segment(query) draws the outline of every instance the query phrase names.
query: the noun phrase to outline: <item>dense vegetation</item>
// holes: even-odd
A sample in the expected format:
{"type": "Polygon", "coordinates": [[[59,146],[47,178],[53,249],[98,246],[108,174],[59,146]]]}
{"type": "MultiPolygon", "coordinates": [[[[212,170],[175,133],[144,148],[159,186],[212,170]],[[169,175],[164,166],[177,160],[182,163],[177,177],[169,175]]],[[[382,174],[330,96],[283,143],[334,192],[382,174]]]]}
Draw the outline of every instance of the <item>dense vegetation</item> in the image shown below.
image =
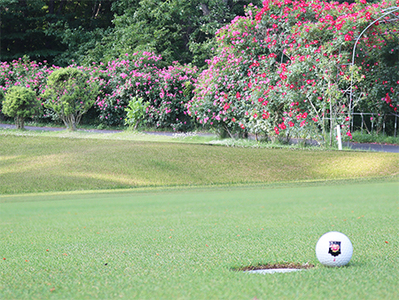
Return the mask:
{"type": "Polygon", "coordinates": [[[182,0],[160,1],[154,0],[19,0],[0,0],[1,20],[1,61],[9,61],[27,55],[34,60],[41,61],[46,60],[51,64],[66,66],[70,64],[72,59],[78,64],[89,64],[93,61],[101,61],[106,62],[121,56],[127,53],[131,54],[143,50],[157,53],[163,56],[166,61],[164,66],[171,64],[174,60],[186,63],[192,62],[198,66],[203,66],[211,51],[214,33],[221,27],[231,21],[235,16],[244,14],[244,6],[253,3],[260,6],[262,1],[234,0],[196,0],[192,1],[182,0]]]}
{"type": "Polygon", "coordinates": [[[5,94],[11,86],[20,85],[32,89],[43,104],[43,111],[34,117],[45,121],[61,119],[48,105],[47,77],[55,70],[63,66],[78,69],[99,86],[98,93],[92,96],[93,107],[88,107],[92,124],[103,126],[132,124],[131,120],[126,119],[128,106],[133,107],[139,98],[145,110],[143,121],[147,126],[186,131],[198,126],[217,130],[221,135],[244,136],[250,133],[268,138],[310,137],[330,142],[334,141],[332,129],[339,124],[347,136],[351,138],[352,111],[373,112],[370,121],[380,132],[390,116],[397,115],[399,78],[399,46],[397,1],[393,0],[370,4],[363,0],[354,4],[318,1],[267,0],[258,6],[242,1],[125,1],[56,1],[2,0],[2,19],[10,22],[2,22],[2,47],[0,87],[5,94]],[[28,18],[33,15],[36,20],[23,30],[17,23],[18,18],[28,18]],[[358,49],[352,62],[352,50],[356,44],[358,49]],[[382,14],[393,8],[392,12],[381,19],[382,14]],[[20,58],[24,53],[32,59],[20,58]],[[47,62],[58,64],[50,67],[47,62]]]}

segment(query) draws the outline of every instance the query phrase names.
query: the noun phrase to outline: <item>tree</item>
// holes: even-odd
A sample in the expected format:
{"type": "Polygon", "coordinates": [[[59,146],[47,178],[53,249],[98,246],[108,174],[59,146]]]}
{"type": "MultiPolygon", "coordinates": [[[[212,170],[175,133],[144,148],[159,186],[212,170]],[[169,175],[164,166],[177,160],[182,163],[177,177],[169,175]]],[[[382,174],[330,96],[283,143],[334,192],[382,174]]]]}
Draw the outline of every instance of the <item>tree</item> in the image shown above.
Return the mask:
{"type": "Polygon", "coordinates": [[[17,129],[24,129],[24,123],[25,119],[31,117],[36,113],[37,113],[40,107],[40,104],[36,97],[36,93],[32,90],[28,88],[20,86],[12,86],[7,92],[4,99],[3,104],[2,110],[3,114],[14,118],[17,129]]]}
{"type": "Polygon", "coordinates": [[[72,59],[79,60],[84,56],[84,52],[94,46],[97,40],[101,40],[107,28],[112,26],[111,22],[113,15],[111,8],[113,1],[109,0],[0,0],[0,14],[1,26],[0,45],[1,61],[9,61],[20,58],[25,55],[39,62],[46,60],[51,64],[70,65],[72,59]]]}
{"type": "MultiPolygon", "coordinates": [[[[169,66],[174,60],[183,63],[193,63],[201,68],[205,63],[205,59],[209,58],[214,44],[213,38],[217,30],[238,15],[244,15],[244,6],[252,2],[248,0],[241,1],[223,0],[171,0],[167,1],[147,0],[134,1],[120,0],[113,4],[112,9],[116,13],[113,23],[116,27],[98,43],[94,49],[88,51],[88,58],[94,58],[99,59],[98,54],[102,53],[102,61],[108,61],[122,57],[127,53],[132,54],[139,51],[153,52],[162,56],[169,66]]],[[[254,2],[262,3],[258,0],[254,2]]]]}
{"type": "Polygon", "coordinates": [[[46,4],[44,0],[0,0],[0,9],[1,31],[0,39],[1,43],[0,54],[1,54],[0,61],[10,61],[24,56],[25,55],[35,60],[41,61],[46,59],[51,60],[63,50],[61,46],[56,42],[54,37],[46,36],[45,31],[47,26],[46,13],[44,8],[46,4]]]}
{"type": "Polygon", "coordinates": [[[48,77],[46,90],[43,96],[45,100],[44,106],[52,111],[63,121],[67,128],[73,131],[77,129],[76,127],[79,123],[83,114],[84,114],[94,105],[98,92],[98,87],[96,83],[90,80],[90,78],[81,70],[71,67],[66,68],[61,68],[55,71],[48,77]]]}
{"type": "Polygon", "coordinates": [[[54,38],[63,47],[64,51],[55,57],[54,63],[61,66],[66,66],[73,63],[82,64],[86,60],[87,52],[92,49],[100,42],[102,38],[110,33],[110,29],[113,27],[112,23],[113,13],[111,9],[114,1],[110,0],[71,0],[67,1],[47,0],[48,4],[47,12],[47,16],[51,21],[46,31],[46,35],[54,38]]]}

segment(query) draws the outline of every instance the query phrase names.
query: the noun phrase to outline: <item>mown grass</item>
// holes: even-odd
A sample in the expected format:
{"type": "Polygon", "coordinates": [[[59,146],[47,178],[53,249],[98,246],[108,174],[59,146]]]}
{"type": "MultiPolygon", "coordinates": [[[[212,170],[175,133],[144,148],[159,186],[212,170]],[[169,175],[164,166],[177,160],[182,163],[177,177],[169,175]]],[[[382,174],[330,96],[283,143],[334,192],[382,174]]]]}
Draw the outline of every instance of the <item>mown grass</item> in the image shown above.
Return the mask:
{"type": "Polygon", "coordinates": [[[399,170],[399,155],[391,153],[346,152],[313,150],[274,149],[226,147],[187,143],[166,143],[110,139],[95,139],[75,138],[76,135],[62,138],[58,137],[1,134],[0,139],[0,194],[58,191],[128,188],[137,187],[245,184],[300,181],[329,180],[365,177],[396,176],[399,170]]]}
{"type": "Polygon", "coordinates": [[[399,297],[396,286],[399,273],[397,252],[399,216],[398,181],[399,158],[398,154],[287,148],[259,148],[256,143],[235,147],[215,146],[215,137],[181,136],[167,137],[128,133],[102,134],[83,132],[24,132],[0,130],[0,295],[0,299],[114,299],[322,299],[334,297],[348,299],[394,299],[399,297]],[[354,254],[349,266],[335,269],[321,266],[315,257],[314,248],[319,236],[330,230],[338,230],[348,235],[354,246],[354,254]],[[241,267],[275,263],[314,263],[315,268],[293,273],[266,275],[249,274],[233,271],[241,267]],[[125,189],[112,191],[104,189],[125,189]]]}
{"type": "MultiPolygon", "coordinates": [[[[287,185],[283,188],[266,188],[258,186],[168,190],[156,190],[83,193],[67,193],[0,196],[0,299],[271,299],[399,299],[397,284],[399,274],[397,249],[399,220],[398,181],[386,181],[302,187],[287,185]],[[342,231],[351,239],[355,252],[348,266],[340,268],[327,268],[318,263],[314,251],[317,240],[322,234],[332,230],[342,231]],[[240,267],[271,263],[314,263],[315,268],[293,273],[261,275],[232,271],[240,267]]],[[[32,144],[24,144],[25,149],[33,148],[32,144]]]]}

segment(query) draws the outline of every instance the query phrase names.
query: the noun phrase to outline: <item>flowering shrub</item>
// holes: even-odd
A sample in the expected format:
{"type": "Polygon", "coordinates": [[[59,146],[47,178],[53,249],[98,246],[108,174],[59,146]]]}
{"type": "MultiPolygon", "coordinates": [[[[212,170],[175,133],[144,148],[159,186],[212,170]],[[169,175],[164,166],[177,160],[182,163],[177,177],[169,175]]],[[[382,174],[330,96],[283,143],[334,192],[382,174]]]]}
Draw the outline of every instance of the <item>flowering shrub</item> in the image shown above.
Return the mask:
{"type": "MultiPolygon", "coordinates": [[[[52,72],[54,68],[49,68],[41,63],[37,63],[33,61],[29,61],[26,57],[13,61],[9,63],[7,62],[0,62],[0,90],[5,94],[12,86],[18,86],[28,88],[34,91],[38,100],[40,100],[41,94],[44,93],[45,85],[47,78],[52,72]]],[[[43,114],[39,115],[43,117],[43,114]]]]}
{"type": "Polygon", "coordinates": [[[310,131],[315,135],[319,135],[319,128],[324,133],[338,123],[346,129],[346,134],[350,136],[348,127],[352,105],[366,105],[375,111],[384,106],[386,111],[396,111],[399,104],[398,93],[399,81],[398,58],[393,55],[386,57],[388,53],[398,53],[398,26],[389,27],[383,22],[377,23],[360,39],[358,47],[363,51],[361,55],[357,55],[354,66],[350,66],[352,51],[357,36],[375,19],[379,17],[381,9],[396,5],[394,1],[382,2],[369,5],[364,1],[354,4],[318,1],[265,0],[261,9],[249,6],[246,16],[236,18],[227,26],[218,31],[217,37],[218,43],[217,55],[208,62],[208,69],[201,74],[196,85],[195,95],[188,105],[189,114],[199,122],[214,127],[224,127],[229,131],[243,130],[253,133],[264,133],[270,136],[308,135],[310,131]],[[377,61],[382,61],[384,72],[375,69],[377,61]],[[349,94],[352,82],[355,101],[351,103],[349,94]],[[372,71],[379,79],[368,75],[372,71]]]}
{"type": "Polygon", "coordinates": [[[231,137],[235,133],[245,130],[245,126],[242,122],[251,106],[250,99],[250,95],[246,80],[242,75],[243,70],[247,69],[249,62],[242,57],[237,57],[228,51],[221,51],[220,55],[212,60],[208,61],[209,68],[202,73],[198,79],[198,84],[195,85],[195,98],[187,104],[188,113],[195,118],[196,121],[206,127],[213,127],[217,129],[221,135],[228,133],[231,137]]]}
{"type": "MultiPolygon", "coordinates": [[[[106,125],[123,125],[126,114],[125,110],[129,102],[135,97],[141,97],[148,105],[145,112],[146,123],[150,126],[171,128],[175,130],[185,131],[194,127],[191,118],[187,113],[185,106],[191,97],[191,93],[184,92],[195,83],[196,68],[186,65],[182,66],[177,63],[165,68],[160,68],[161,57],[149,52],[134,53],[132,59],[117,60],[110,62],[106,65],[102,63],[95,63],[90,67],[85,67],[73,65],[69,67],[80,71],[90,77],[90,84],[96,83],[99,87],[99,95],[94,100],[100,122],[106,125]]],[[[28,87],[35,91],[38,99],[44,103],[47,99],[48,93],[43,97],[47,90],[46,85],[47,78],[53,71],[61,68],[54,66],[49,68],[39,63],[30,62],[26,59],[20,59],[11,63],[1,62],[0,67],[0,89],[5,92],[12,86],[16,85],[28,87]]],[[[60,115],[52,108],[48,101],[41,118],[58,119],[60,115]]],[[[82,82],[79,78],[74,84],[84,84],[89,79],[85,78],[82,82]]],[[[75,89],[69,85],[68,89],[75,89]]],[[[71,90],[72,95],[75,92],[71,90]]]]}
{"type": "Polygon", "coordinates": [[[195,77],[196,69],[186,65],[182,67],[176,63],[172,66],[160,69],[157,64],[161,57],[148,52],[134,54],[132,59],[119,60],[113,61],[98,69],[97,75],[99,79],[101,88],[100,88],[102,95],[98,98],[96,103],[102,122],[109,125],[121,125],[126,116],[126,108],[129,102],[135,97],[139,97],[149,104],[146,109],[146,121],[148,125],[158,127],[170,127],[176,130],[186,130],[192,127],[191,118],[186,114],[185,105],[192,95],[184,95],[184,89],[187,82],[194,83],[195,77]]]}
{"type": "MultiPolygon", "coordinates": [[[[281,137],[299,136],[304,137],[326,137],[328,131],[332,142],[331,130],[338,123],[350,138],[349,123],[353,109],[376,113],[378,124],[390,113],[397,113],[399,102],[399,50],[397,12],[392,12],[392,23],[387,17],[369,27],[372,22],[381,16],[381,12],[390,7],[398,7],[399,0],[391,0],[370,4],[363,0],[353,4],[310,0],[265,0],[260,8],[249,5],[245,16],[236,18],[228,25],[220,29],[216,35],[217,46],[214,58],[207,60],[208,68],[200,74],[197,82],[197,68],[186,65],[182,66],[176,63],[166,68],[161,68],[162,58],[150,52],[137,53],[105,64],[96,62],[90,67],[75,67],[89,76],[99,87],[99,95],[95,102],[100,121],[106,125],[123,125],[128,104],[134,99],[142,98],[144,103],[148,103],[145,112],[146,125],[157,127],[166,127],[182,131],[192,128],[194,120],[203,126],[217,129],[221,134],[242,135],[250,133],[281,137]],[[352,50],[359,36],[356,55],[352,66],[352,50]],[[364,35],[359,34],[368,28],[364,35]]],[[[5,91],[14,84],[32,88],[40,100],[45,90],[46,77],[59,67],[48,68],[42,65],[20,59],[9,64],[4,62],[0,64],[0,89],[5,91]]]]}

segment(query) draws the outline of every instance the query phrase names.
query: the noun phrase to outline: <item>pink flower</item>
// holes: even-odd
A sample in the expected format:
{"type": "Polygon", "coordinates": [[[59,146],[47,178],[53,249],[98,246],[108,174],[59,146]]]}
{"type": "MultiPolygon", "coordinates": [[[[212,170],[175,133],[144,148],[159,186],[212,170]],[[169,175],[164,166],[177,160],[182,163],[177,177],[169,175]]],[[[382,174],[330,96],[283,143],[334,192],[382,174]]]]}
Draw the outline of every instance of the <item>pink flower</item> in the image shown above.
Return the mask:
{"type": "Polygon", "coordinates": [[[349,137],[351,138],[349,139],[352,139],[352,135],[350,131],[347,131],[346,135],[349,137]]]}
{"type": "Polygon", "coordinates": [[[351,36],[348,34],[346,34],[345,37],[345,41],[351,41],[353,39],[352,36],[351,36]]]}
{"type": "Polygon", "coordinates": [[[286,129],[286,125],[283,123],[279,124],[278,126],[280,129],[285,130],[286,129]]]}

